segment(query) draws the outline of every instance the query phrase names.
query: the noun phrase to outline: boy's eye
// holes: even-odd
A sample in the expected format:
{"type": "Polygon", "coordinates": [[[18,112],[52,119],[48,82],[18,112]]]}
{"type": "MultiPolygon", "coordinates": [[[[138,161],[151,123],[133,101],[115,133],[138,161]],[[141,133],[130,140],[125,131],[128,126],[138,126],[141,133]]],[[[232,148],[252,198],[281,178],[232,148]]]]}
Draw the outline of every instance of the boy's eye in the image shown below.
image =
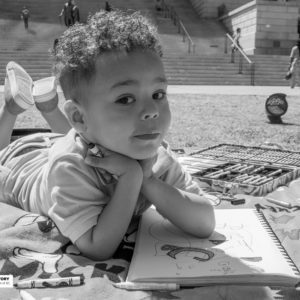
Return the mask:
{"type": "Polygon", "coordinates": [[[135,102],[135,98],[131,96],[124,96],[116,100],[116,103],[126,105],[131,104],[135,102]]]}
{"type": "Polygon", "coordinates": [[[157,92],[152,95],[154,96],[152,96],[154,100],[161,100],[165,98],[166,94],[166,92],[162,91],[158,92],[157,92]]]}

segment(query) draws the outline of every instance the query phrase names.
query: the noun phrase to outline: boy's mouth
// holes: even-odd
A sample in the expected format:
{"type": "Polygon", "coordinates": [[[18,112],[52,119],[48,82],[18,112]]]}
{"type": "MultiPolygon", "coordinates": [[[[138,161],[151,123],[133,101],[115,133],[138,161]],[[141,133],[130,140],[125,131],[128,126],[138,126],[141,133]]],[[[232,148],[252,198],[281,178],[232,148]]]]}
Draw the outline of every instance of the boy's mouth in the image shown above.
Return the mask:
{"type": "Polygon", "coordinates": [[[136,135],[133,137],[139,139],[144,140],[153,140],[157,139],[160,135],[160,133],[151,133],[147,134],[136,135]]]}

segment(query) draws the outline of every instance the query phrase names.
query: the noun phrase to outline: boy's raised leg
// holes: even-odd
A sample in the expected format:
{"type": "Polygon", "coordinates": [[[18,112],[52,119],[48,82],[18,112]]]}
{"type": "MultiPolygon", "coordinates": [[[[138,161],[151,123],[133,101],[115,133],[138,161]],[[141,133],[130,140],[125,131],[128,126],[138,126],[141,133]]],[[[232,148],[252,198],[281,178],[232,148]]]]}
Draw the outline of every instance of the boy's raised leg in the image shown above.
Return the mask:
{"type": "Polygon", "coordinates": [[[65,134],[66,133],[71,129],[71,127],[67,119],[57,105],[54,109],[48,112],[47,112],[40,110],[40,111],[42,115],[49,125],[51,129],[53,132],[65,134]]]}
{"type": "Polygon", "coordinates": [[[41,113],[44,118],[47,122],[53,132],[62,133],[67,133],[71,128],[67,119],[59,108],[58,106],[58,102],[57,85],[55,77],[51,76],[34,82],[33,93],[33,97],[37,108],[41,113]]]}
{"type": "Polygon", "coordinates": [[[0,109],[0,150],[7,146],[10,142],[12,132],[18,115],[23,112],[34,104],[31,92],[32,86],[32,79],[28,74],[21,66],[14,62],[9,62],[6,67],[6,74],[4,86],[4,101],[2,106],[0,109]]]}

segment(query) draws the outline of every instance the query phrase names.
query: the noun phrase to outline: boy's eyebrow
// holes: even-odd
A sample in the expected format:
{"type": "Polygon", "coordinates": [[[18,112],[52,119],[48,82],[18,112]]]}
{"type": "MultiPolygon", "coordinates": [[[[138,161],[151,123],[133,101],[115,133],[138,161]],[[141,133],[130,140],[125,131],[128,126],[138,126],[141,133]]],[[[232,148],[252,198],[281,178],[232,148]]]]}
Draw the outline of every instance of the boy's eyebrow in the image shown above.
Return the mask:
{"type": "MultiPolygon", "coordinates": [[[[137,85],[139,84],[138,80],[129,79],[127,80],[121,81],[116,83],[111,86],[111,89],[113,89],[124,86],[137,85]]],[[[161,76],[157,77],[152,81],[155,83],[168,83],[166,78],[164,77],[159,77],[161,76]]]]}
{"type": "Polygon", "coordinates": [[[157,83],[163,83],[167,84],[168,82],[166,78],[167,77],[158,77],[154,79],[154,82],[157,83]]]}
{"type": "Polygon", "coordinates": [[[119,87],[133,85],[137,85],[138,83],[138,81],[137,80],[133,80],[129,79],[130,80],[126,80],[118,82],[112,85],[111,88],[112,89],[119,87]]]}

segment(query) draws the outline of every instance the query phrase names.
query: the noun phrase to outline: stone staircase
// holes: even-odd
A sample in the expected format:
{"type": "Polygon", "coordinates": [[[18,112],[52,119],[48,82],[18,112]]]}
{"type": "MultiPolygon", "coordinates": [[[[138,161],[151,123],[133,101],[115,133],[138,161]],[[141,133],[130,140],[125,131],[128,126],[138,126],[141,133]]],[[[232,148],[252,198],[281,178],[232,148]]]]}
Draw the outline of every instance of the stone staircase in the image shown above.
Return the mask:
{"type": "MultiPolygon", "coordinates": [[[[242,74],[239,74],[239,62],[237,59],[235,63],[231,63],[231,55],[227,54],[210,56],[211,55],[204,55],[182,56],[173,54],[163,58],[165,68],[169,83],[171,84],[202,85],[251,85],[250,65],[243,61],[243,70],[242,74]]],[[[285,72],[286,71],[289,59],[287,56],[281,56],[255,55],[255,57],[250,57],[251,60],[255,62],[255,74],[254,81],[256,86],[284,86],[289,84],[284,78],[285,72]]]]}
{"type": "Polygon", "coordinates": [[[290,61],[289,56],[283,55],[257,55],[248,57],[255,62],[255,85],[260,86],[284,86],[290,83],[284,79],[286,71],[287,72],[289,61],[290,61]]]}
{"type": "MultiPolygon", "coordinates": [[[[243,74],[238,74],[239,67],[238,62],[234,63],[230,63],[230,55],[216,55],[212,57],[209,55],[199,55],[187,56],[173,53],[163,57],[163,61],[169,84],[182,85],[250,85],[250,73],[249,66],[244,63],[243,74]]],[[[14,60],[21,64],[28,72],[34,80],[44,77],[51,76],[51,64],[50,55],[46,52],[34,52],[28,53],[18,52],[0,51],[0,84],[4,84],[5,66],[9,60],[14,60]]],[[[288,84],[284,77],[284,73],[288,63],[288,57],[282,56],[275,56],[258,55],[250,58],[256,61],[255,76],[255,85],[266,86],[283,86],[288,84]]]]}
{"type": "MultiPolygon", "coordinates": [[[[24,5],[30,10],[31,20],[38,21],[48,22],[52,22],[56,23],[59,22],[58,16],[62,10],[64,3],[68,1],[66,0],[14,0],[14,1],[0,0],[0,5],[1,9],[0,14],[0,18],[13,19],[20,19],[20,12],[24,5]]],[[[128,8],[145,12],[150,11],[154,11],[154,1],[150,0],[109,0],[109,3],[114,7],[122,9],[128,8]]],[[[105,8],[105,0],[75,0],[76,4],[80,10],[81,21],[85,22],[89,14],[105,8]]]]}
{"type": "MultiPolygon", "coordinates": [[[[164,18],[164,14],[155,12],[153,0],[110,0],[113,7],[139,9],[152,18],[157,24],[163,47],[164,53],[163,60],[169,84],[206,85],[250,85],[250,73],[249,66],[244,63],[243,74],[238,74],[238,59],[234,64],[230,62],[230,54],[224,54],[224,43],[225,29],[218,21],[201,19],[197,16],[188,0],[166,0],[168,4],[173,6],[196,45],[195,54],[187,54],[187,43],[182,41],[182,36],[178,33],[178,29],[169,18],[164,18]]],[[[52,47],[54,39],[66,28],[59,24],[57,17],[63,1],[59,0],[42,1],[38,0],[22,0],[10,1],[0,0],[0,4],[4,9],[0,11],[0,84],[4,83],[5,67],[8,61],[13,60],[18,62],[27,70],[34,80],[51,75],[51,61],[48,49],[52,47]],[[33,20],[30,24],[30,31],[26,32],[20,19],[18,13],[24,4],[30,8],[33,20]],[[46,10],[47,14],[42,12],[46,10]]],[[[255,77],[255,85],[288,85],[283,78],[289,60],[288,56],[275,56],[257,55],[249,58],[254,61],[256,66],[255,77]]],[[[83,16],[87,15],[89,11],[94,11],[104,7],[104,1],[91,0],[87,1],[77,0],[77,4],[80,8],[83,16]]]]}
{"type": "Polygon", "coordinates": [[[50,54],[46,52],[29,52],[7,51],[0,51],[0,85],[4,85],[5,72],[5,68],[6,64],[10,61],[15,61],[17,62],[26,69],[28,73],[32,76],[33,80],[42,79],[40,78],[51,76],[52,72],[51,71],[51,63],[50,54]]]}
{"type": "Polygon", "coordinates": [[[199,17],[192,6],[189,0],[165,0],[165,3],[170,7],[174,9],[182,22],[187,31],[191,37],[195,45],[195,50],[196,54],[200,55],[209,54],[223,54],[224,50],[224,47],[226,30],[223,24],[216,20],[212,19],[204,19],[199,17]]]}
{"type": "MultiPolygon", "coordinates": [[[[179,17],[190,35],[195,45],[195,54],[187,55],[187,44],[176,38],[174,32],[171,35],[166,29],[166,24],[170,25],[168,21],[162,19],[164,14],[160,14],[157,18],[165,54],[163,59],[168,79],[170,84],[229,85],[251,85],[250,65],[243,59],[243,72],[239,75],[239,59],[235,58],[235,63],[231,63],[231,54],[224,54],[224,49],[226,29],[221,23],[216,20],[210,19],[202,19],[196,14],[189,1],[179,0],[164,0],[167,5],[173,7],[179,17]]],[[[288,85],[288,82],[283,78],[289,61],[289,57],[281,55],[256,55],[248,57],[255,63],[255,85],[277,86],[288,85]]],[[[177,27],[174,26],[177,33],[177,27]]]]}
{"type": "Polygon", "coordinates": [[[247,74],[237,74],[238,72],[237,65],[229,63],[230,57],[229,55],[219,55],[212,57],[208,55],[181,56],[177,54],[170,55],[167,55],[167,57],[163,57],[163,61],[165,68],[169,84],[182,85],[250,85],[250,75],[247,69],[247,74]]]}

